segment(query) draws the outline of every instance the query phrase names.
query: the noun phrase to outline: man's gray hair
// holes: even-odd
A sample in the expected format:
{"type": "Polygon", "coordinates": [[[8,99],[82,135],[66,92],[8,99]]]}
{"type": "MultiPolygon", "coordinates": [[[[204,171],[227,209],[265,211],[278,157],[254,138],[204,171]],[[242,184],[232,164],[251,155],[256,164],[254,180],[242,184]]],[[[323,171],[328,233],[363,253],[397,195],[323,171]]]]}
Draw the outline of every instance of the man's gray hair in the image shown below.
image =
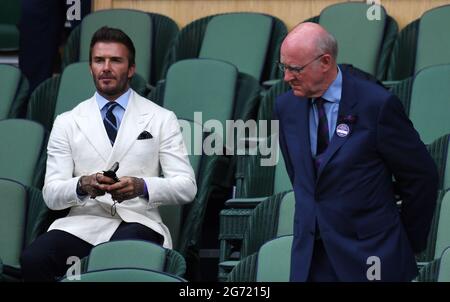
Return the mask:
{"type": "Polygon", "coordinates": [[[317,49],[319,50],[320,54],[323,54],[328,53],[329,54],[336,60],[338,52],[338,47],[337,42],[334,36],[329,33],[327,33],[327,34],[317,39],[317,49]]]}

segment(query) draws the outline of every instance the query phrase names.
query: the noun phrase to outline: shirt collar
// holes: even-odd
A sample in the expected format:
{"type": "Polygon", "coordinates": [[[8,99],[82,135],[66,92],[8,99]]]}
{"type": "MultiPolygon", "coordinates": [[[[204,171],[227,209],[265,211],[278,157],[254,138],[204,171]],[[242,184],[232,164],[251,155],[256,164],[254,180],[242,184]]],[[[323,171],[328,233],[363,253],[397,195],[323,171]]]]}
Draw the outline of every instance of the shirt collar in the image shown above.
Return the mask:
{"type": "MultiPolygon", "coordinates": [[[[322,96],[322,98],[329,102],[334,103],[339,103],[341,98],[342,88],[342,75],[341,71],[339,67],[337,67],[338,71],[337,75],[335,79],[324,93],[322,96]]],[[[314,101],[312,102],[315,102],[315,98],[314,101]]]]}
{"type": "MultiPolygon", "coordinates": [[[[125,110],[128,104],[130,95],[131,93],[131,88],[129,88],[129,89],[114,101],[117,103],[125,110]]],[[[110,103],[111,102],[102,96],[96,91],[95,94],[96,101],[98,105],[100,110],[102,110],[106,104],[110,103]]]]}

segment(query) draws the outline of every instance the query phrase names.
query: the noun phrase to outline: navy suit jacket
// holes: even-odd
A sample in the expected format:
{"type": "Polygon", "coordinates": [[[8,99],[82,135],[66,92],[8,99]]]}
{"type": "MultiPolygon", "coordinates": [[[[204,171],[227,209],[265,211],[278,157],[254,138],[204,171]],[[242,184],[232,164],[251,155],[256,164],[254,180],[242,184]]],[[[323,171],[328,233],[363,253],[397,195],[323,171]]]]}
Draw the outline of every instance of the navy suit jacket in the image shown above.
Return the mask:
{"type": "Polygon", "coordinates": [[[274,109],[275,118],[280,120],[280,145],[295,195],[294,237],[291,262],[291,281],[307,281],[315,239],[316,221],[329,259],[340,281],[368,281],[367,271],[374,264],[369,257],[378,256],[381,281],[410,281],[418,274],[414,255],[425,248],[431,221],[435,207],[438,179],[436,166],[407,116],[398,98],[376,84],[343,72],[342,94],[337,125],[344,123],[350,127],[350,133],[343,138],[334,133],[319,169],[315,171],[310,147],[309,126],[309,102],[306,98],[296,97],[291,90],[277,98],[274,109]],[[402,202],[401,210],[396,206],[393,181],[394,175],[402,202]]]}

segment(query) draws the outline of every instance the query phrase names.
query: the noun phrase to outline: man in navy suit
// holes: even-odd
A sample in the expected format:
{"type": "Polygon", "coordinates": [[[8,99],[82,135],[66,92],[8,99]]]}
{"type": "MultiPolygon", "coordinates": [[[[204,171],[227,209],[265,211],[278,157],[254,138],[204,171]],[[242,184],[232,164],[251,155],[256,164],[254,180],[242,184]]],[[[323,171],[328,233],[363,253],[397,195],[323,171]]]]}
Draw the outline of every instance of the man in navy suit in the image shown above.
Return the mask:
{"type": "Polygon", "coordinates": [[[296,199],[291,267],[291,281],[410,281],[418,274],[414,255],[425,248],[428,233],[435,206],[438,178],[436,167],[398,99],[379,85],[353,76],[339,69],[336,63],[337,51],[337,41],[317,23],[302,23],[290,32],[283,42],[281,48],[280,68],[284,71],[284,80],[289,83],[292,89],[277,98],[275,106],[275,118],[280,120],[280,144],[296,199]],[[396,204],[395,193],[402,199],[400,210],[396,204]],[[393,177],[396,182],[394,193],[393,177]]]}

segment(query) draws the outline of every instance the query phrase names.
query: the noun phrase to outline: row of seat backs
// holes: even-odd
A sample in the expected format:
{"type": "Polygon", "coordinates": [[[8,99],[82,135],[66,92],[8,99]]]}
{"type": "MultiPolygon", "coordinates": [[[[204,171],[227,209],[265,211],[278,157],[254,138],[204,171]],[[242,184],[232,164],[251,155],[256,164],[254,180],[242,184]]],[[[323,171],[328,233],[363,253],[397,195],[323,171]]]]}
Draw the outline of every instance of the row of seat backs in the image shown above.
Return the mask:
{"type": "Polygon", "coordinates": [[[0,74],[2,93],[0,96],[0,119],[15,118],[24,117],[26,109],[29,90],[29,85],[28,81],[18,68],[10,65],[0,64],[0,74]]]}
{"type": "MultiPolygon", "coordinates": [[[[295,201],[292,191],[281,198],[282,202],[276,201],[279,205],[278,212],[274,201],[263,202],[255,208],[254,212],[251,216],[249,226],[244,240],[243,259],[237,264],[228,277],[227,281],[263,281],[268,282],[289,281],[290,257],[293,229],[293,209],[295,201]],[[276,226],[273,216],[279,220],[277,231],[272,230],[267,232],[267,224],[272,223],[276,226]],[[269,234],[264,238],[260,238],[262,233],[269,234]],[[263,208],[269,209],[265,213],[263,208]],[[253,245],[249,250],[248,245],[253,245]]],[[[440,191],[426,249],[418,258],[418,262],[428,262],[428,266],[436,267],[436,263],[440,263],[439,280],[449,280],[448,259],[450,240],[450,191],[440,191]]],[[[421,274],[431,275],[429,271],[421,274]]],[[[432,275],[436,275],[435,269],[432,275]]],[[[428,267],[426,271],[432,269],[428,267]]]]}
{"type": "Polygon", "coordinates": [[[450,39],[447,32],[449,26],[450,14],[450,5],[444,5],[427,11],[418,19],[410,23],[401,30],[393,47],[388,70],[386,76],[386,80],[402,80],[415,75],[421,70],[430,66],[450,63],[448,56],[450,49],[450,39]]]}
{"type": "Polygon", "coordinates": [[[95,12],[90,14],[83,19],[81,26],[72,32],[65,49],[64,66],[77,61],[85,61],[89,59],[89,46],[92,35],[98,28],[104,25],[120,28],[130,36],[137,50],[136,57],[137,72],[149,83],[154,85],[160,80],[164,78],[167,70],[174,62],[188,58],[207,58],[225,60],[238,67],[239,71],[250,74],[260,81],[262,77],[264,66],[270,63],[270,68],[275,68],[273,62],[278,55],[273,49],[277,49],[287,30],[283,23],[276,19],[278,32],[273,29],[274,17],[255,13],[237,13],[209,16],[199,22],[194,22],[184,28],[184,32],[197,31],[196,24],[203,24],[202,36],[197,40],[189,40],[187,45],[180,45],[178,41],[183,41],[183,31],[178,35],[178,28],[172,20],[165,16],[153,13],[146,13],[134,10],[116,9],[95,12]],[[199,52],[194,55],[174,58],[172,54],[179,52],[176,47],[186,48],[197,47],[199,52]],[[168,59],[169,63],[165,60],[165,56],[168,51],[168,59]],[[196,42],[200,44],[196,46],[192,46],[196,42]],[[173,40],[173,45],[168,49],[173,40]],[[270,60],[267,55],[271,54],[270,60]],[[272,38],[274,34],[278,35],[272,38]]]}

